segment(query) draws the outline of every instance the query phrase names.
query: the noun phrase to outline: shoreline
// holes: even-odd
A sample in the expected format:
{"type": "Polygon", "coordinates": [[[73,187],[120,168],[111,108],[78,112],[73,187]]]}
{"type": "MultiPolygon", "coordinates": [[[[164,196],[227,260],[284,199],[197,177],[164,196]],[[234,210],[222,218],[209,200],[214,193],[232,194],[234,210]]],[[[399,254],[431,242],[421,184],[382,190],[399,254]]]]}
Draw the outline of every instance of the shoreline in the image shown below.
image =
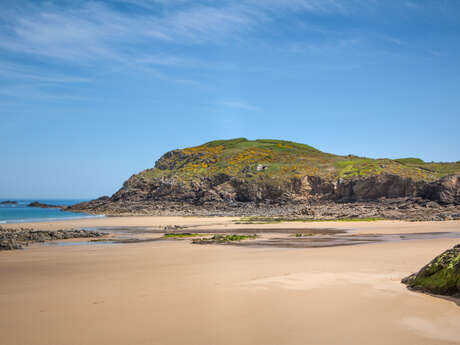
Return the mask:
{"type": "Polygon", "coordinates": [[[1,205],[0,210],[0,225],[5,225],[14,224],[48,222],[64,220],[71,220],[87,218],[95,218],[104,217],[105,215],[101,214],[97,215],[84,212],[78,212],[66,211],[63,209],[71,205],[84,201],[84,199],[16,199],[12,200],[6,200],[14,204],[1,205]]]}

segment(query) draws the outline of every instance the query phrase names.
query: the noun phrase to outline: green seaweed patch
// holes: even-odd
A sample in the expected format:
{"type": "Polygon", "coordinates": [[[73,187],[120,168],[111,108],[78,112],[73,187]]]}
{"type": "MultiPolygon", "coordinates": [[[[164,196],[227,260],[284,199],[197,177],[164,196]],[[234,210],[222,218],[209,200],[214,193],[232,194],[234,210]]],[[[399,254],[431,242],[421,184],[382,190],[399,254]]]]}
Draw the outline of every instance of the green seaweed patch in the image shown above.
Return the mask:
{"type": "Polygon", "coordinates": [[[162,236],[165,238],[182,238],[195,237],[202,236],[202,234],[194,233],[167,233],[162,236]]]}
{"type": "Polygon", "coordinates": [[[368,222],[385,220],[385,218],[379,217],[374,217],[352,218],[342,218],[320,219],[311,218],[277,217],[266,217],[255,216],[251,217],[243,217],[239,219],[234,221],[235,224],[271,224],[287,222],[368,222]]]}
{"type": "Polygon", "coordinates": [[[216,234],[209,238],[202,238],[193,240],[192,242],[196,244],[223,244],[231,242],[237,242],[245,240],[255,239],[257,236],[256,234],[248,235],[231,234],[227,235],[220,234],[216,234]]]}

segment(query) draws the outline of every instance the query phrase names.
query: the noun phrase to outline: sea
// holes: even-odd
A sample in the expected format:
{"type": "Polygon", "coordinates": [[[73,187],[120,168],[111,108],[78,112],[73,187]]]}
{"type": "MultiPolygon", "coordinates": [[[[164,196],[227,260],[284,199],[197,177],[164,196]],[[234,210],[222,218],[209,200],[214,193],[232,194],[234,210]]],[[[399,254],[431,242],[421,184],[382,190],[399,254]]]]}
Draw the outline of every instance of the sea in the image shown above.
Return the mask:
{"type": "Polygon", "coordinates": [[[50,199],[0,199],[0,203],[7,200],[16,201],[18,204],[0,204],[0,224],[31,222],[38,222],[63,220],[89,218],[99,218],[104,216],[96,216],[83,213],[78,213],[62,211],[60,209],[50,208],[46,208],[28,207],[27,205],[32,202],[37,201],[43,203],[52,205],[67,206],[79,203],[85,201],[90,201],[80,199],[76,200],[50,199]]]}

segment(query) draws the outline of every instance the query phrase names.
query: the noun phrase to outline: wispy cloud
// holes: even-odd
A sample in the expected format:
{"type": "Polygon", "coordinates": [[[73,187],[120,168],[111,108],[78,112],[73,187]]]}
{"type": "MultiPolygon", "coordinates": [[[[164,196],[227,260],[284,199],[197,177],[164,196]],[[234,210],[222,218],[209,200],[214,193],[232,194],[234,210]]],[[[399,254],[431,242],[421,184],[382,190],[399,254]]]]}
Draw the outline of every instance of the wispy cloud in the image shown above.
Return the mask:
{"type": "Polygon", "coordinates": [[[404,44],[404,42],[400,39],[396,37],[385,35],[383,35],[382,38],[386,41],[392,43],[392,44],[400,46],[404,44]]]}
{"type": "Polygon", "coordinates": [[[357,37],[343,38],[339,37],[335,37],[329,41],[312,43],[304,42],[293,42],[282,48],[292,53],[317,54],[331,54],[343,52],[344,49],[352,48],[357,46],[362,41],[357,37]]]}
{"type": "MultiPolygon", "coordinates": [[[[212,69],[229,69],[234,68],[227,58],[216,59],[199,53],[195,55],[194,50],[223,46],[252,45],[254,40],[263,40],[258,34],[285,15],[307,13],[311,16],[348,16],[359,8],[366,7],[376,1],[350,0],[209,0],[194,1],[190,0],[121,0],[43,1],[19,0],[0,4],[0,74],[11,79],[53,83],[81,83],[96,79],[94,74],[111,73],[126,71],[130,73],[149,73],[150,76],[182,84],[197,85],[201,83],[198,71],[202,74],[212,69]],[[83,77],[65,74],[71,66],[90,72],[83,77]],[[186,76],[177,71],[191,68],[196,72],[186,76]],[[45,62],[48,67],[32,68],[34,61],[37,67],[45,62]],[[20,61],[28,61],[29,66],[21,66],[20,61]],[[15,61],[15,66],[8,65],[8,61],[15,61]]],[[[352,32],[348,35],[335,28],[320,27],[318,23],[303,22],[304,26],[314,25],[316,32],[308,32],[317,39],[287,38],[272,49],[285,49],[287,54],[303,52],[316,54],[340,52],[355,47],[359,42],[359,35],[352,32]]],[[[243,109],[244,105],[229,101],[227,106],[239,107],[243,109]]],[[[391,42],[400,46],[403,41],[393,38],[391,42]]]]}
{"type": "Polygon", "coordinates": [[[339,0],[291,0],[287,1],[283,0],[250,0],[249,3],[254,6],[257,6],[260,10],[264,11],[269,10],[273,11],[277,11],[281,10],[284,11],[288,10],[293,11],[307,11],[313,13],[322,14],[333,13],[337,13],[345,14],[349,12],[349,9],[347,5],[347,1],[339,0]]]}
{"type": "Polygon", "coordinates": [[[123,2],[142,6],[148,10],[137,12],[122,12],[103,2],[88,1],[74,6],[61,6],[47,2],[40,5],[28,4],[26,12],[8,8],[1,18],[7,30],[0,31],[0,48],[8,51],[55,58],[81,63],[101,58],[115,60],[123,60],[137,53],[140,45],[147,49],[146,45],[156,43],[197,44],[207,42],[222,42],[223,37],[241,33],[271,19],[274,11],[306,11],[320,13],[335,11],[343,11],[344,5],[337,0],[293,0],[289,1],[269,0],[228,1],[208,3],[173,1],[172,4],[182,4],[176,8],[159,11],[168,2],[160,1],[132,0],[123,2]]]}
{"type": "MultiPolygon", "coordinates": [[[[277,18],[284,12],[303,11],[319,14],[345,12],[344,0],[246,0],[198,1],[176,0],[147,0],[89,1],[41,2],[22,0],[20,4],[8,2],[0,5],[0,58],[5,52],[10,58],[0,60],[0,74],[8,79],[41,83],[77,83],[88,82],[91,77],[78,77],[55,71],[50,66],[78,66],[95,71],[143,71],[155,77],[183,84],[198,85],[197,81],[168,73],[165,69],[176,68],[210,69],[231,68],[229,63],[210,61],[168,52],[171,47],[187,47],[208,44],[220,45],[244,39],[246,33],[277,18]],[[23,58],[35,60],[39,65],[46,61],[48,67],[32,68],[32,64],[22,66],[20,62],[23,58]],[[18,63],[10,64],[11,58],[18,63]]],[[[233,107],[243,108],[244,104],[233,103],[233,107]]]]}
{"type": "MultiPolygon", "coordinates": [[[[70,93],[60,87],[48,89],[48,85],[26,83],[28,84],[14,84],[7,87],[0,87],[0,96],[15,100],[21,100],[21,105],[24,105],[30,102],[33,103],[39,101],[39,102],[48,101],[87,101],[89,98],[78,95],[73,92],[70,93]]],[[[0,104],[5,104],[3,100],[0,104]]]]}
{"type": "Polygon", "coordinates": [[[413,9],[417,9],[421,7],[421,5],[411,1],[406,1],[405,4],[406,7],[413,9]]]}
{"type": "Polygon", "coordinates": [[[260,108],[256,106],[244,102],[238,101],[220,101],[216,103],[217,105],[230,108],[238,109],[250,111],[255,111],[260,110],[260,108]]]}
{"type": "Polygon", "coordinates": [[[105,5],[93,3],[86,3],[83,7],[71,8],[63,8],[52,5],[37,7],[25,14],[16,14],[6,20],[9,30],[3,33],[0,42],[0,48],[10,51],[38,56],[50,57],[75,62],[85,62],[101,58],[119,60],[124,54],[122,47],[116,47],[118,43],[123,42],[127,45],[139,41],[139,35],[135,35],[136,31],[140,31],[143,37],[153,37],[157,39],[166,39],[162,33],[151,30],[140,30],[141,23],[125,15],[115,12],[105,5]]]}
{"type": "Polygon", "coordinates": [[[0,60],[0,76],[2,76],[4,80],[10,79],[13,80],[24,80],[30,82],[36,82],[51,83],[64,84],[87,83],[91,81],[91,79],[79,76],[75,76],[66,74],[61,74],[51,73],[37,68],[19,64],[15,64],[3,61],[0,60]]]}

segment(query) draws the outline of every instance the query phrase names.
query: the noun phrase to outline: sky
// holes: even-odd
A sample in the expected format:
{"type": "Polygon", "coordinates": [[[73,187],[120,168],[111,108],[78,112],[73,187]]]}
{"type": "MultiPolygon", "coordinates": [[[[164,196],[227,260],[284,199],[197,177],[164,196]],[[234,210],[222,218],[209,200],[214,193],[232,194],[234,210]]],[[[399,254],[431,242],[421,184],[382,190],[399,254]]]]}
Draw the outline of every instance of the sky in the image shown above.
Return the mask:
{"type": "Polygon", "coordinates": [[[113,194],[129,176],[152,166],[162,154],[173,149],[198,145],[212,140],[238,137],[282,139],[308,144],[326,152],[381,158],[419,157],[427,161],[460,161],[460,0],[252,0],[198,1],[176,0],[113,0],[109,1],[65,0],[53,1],[1,0],[0,5],[0,198],[90,198],[113,194]]]}

